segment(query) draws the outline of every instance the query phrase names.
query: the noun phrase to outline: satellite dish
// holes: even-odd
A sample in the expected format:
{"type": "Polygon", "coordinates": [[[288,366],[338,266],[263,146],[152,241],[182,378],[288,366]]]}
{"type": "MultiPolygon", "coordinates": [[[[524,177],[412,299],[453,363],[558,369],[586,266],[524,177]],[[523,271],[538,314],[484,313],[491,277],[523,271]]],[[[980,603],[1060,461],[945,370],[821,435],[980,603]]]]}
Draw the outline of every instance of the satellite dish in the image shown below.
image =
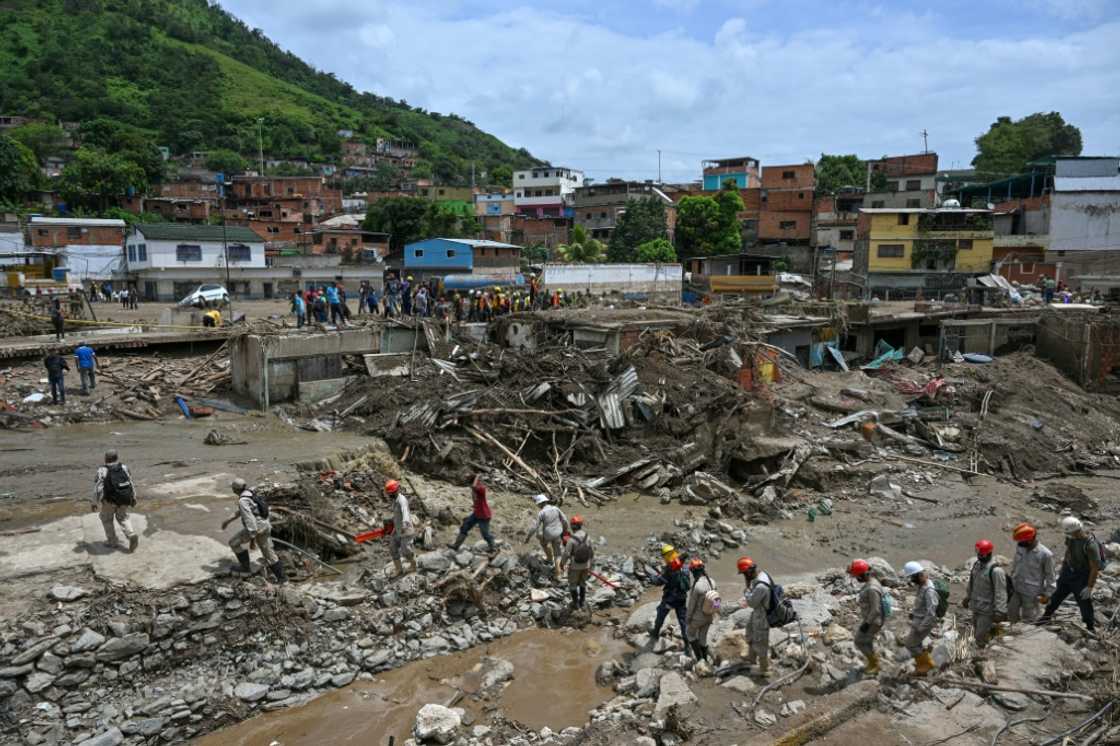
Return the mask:
{"type": "Polygon", "coordinates": [[[960,208],[960,204],[959,200],[955,199],[948,199],[943,202],[942,207],[947,208],[960,208]]]}

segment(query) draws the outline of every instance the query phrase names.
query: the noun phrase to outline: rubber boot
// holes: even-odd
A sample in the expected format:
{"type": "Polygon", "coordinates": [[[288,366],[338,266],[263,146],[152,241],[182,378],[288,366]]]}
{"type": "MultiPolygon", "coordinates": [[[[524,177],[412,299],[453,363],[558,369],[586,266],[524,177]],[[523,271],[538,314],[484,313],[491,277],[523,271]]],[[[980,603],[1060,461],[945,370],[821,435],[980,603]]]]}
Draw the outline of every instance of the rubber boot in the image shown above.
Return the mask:
{"type": "Polygon", "coordinates": [[[457,552],[461,547],[466,537],[462,534],[459,534],[454,542],[448,545],[448,548],[452,550],[457,552]]]}
{"type": "Polygon", "coordinates": [[[579,590],[574,588],[570,590],[570,594],[571,598],[569,610],[573,611],[579,608],[580,604],[579,599],[579,590]]]}
{"type": "Polygon", "coordinates": [[[248,550],[242,550],[242,551],[235,553],[235,555],[239,563],[239,572],[245,575],[251,574],[251,570],[250,555],[248,550]]]}
{"type": "Polygon", "coordinates": [[[408,558],[408,573],[417,573],[417,566],[415,558],[408,558]]]}
{"type": "Polygon", "coordinates": [[[864,674],[867,676],[876,676],[880,671],[880,663],[878,655],[876,653],[872,653],[866,656],[867,664],[864,670],[864,674]]]}
{"type": "Polygon", "coordinates": [[[277,584],[284,585],[287,581],[285,569],[282,561],[278,560],[270,568],[273,574],[277,584]]]}
{"type": "Polygon", "coordinates": [[[915,667],[914,676],[924,676],[935,668],[934,663],[929,652],[925,651],[914,657],[915,667]]]}
{"type": "Polygon", "coordinates": [[[563,578],[561,567],[561,562],[559,558],[558,558],[553,561],[555,578],[559,581],[563,578]]]}
{"type": "Polygon", "coordinates": [[[579,607],[581,608],[585,607],[586,603],[586,586],[582,584],[579,588],[579,607]]]}
{"type": "Polygon", "coordinates": [[[138,546],[139,538],[137,534],[133,534],[129,539],[129,553],[134,552],[138,546]]]}
{"type": "Polygon", "coordinates": [[[401,559],[394,559],[393,564],[395,572],[394,577],[400,577],[404,575],[404,571],[401,559]]]}

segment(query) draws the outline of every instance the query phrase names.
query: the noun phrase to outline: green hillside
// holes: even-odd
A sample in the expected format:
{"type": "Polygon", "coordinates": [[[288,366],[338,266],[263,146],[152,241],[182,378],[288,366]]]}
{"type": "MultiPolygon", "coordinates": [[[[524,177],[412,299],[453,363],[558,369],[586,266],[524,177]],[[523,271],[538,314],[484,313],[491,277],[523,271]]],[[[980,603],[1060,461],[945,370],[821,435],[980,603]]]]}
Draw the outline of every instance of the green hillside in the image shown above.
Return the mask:
{"type": "Polygon", "coordinates": [[[99,122],[100,132],[129,132],[132,138],[170,147],[175,155],[196,150],[230,149],[254,159],[257,147],[257,117],[264,117],[264,149],[269,156],[328,161],[340,154],[339,129],[353,129],[357,138],[371,143],[376,137],[390,137],[418,143],[422,172],[429,170],[443,183],[463,183],[469,176],[472,159],[478,171],[532,166],[538,162],[526,150],[511,148],[458,116],[425,112],[398,101],[358,91],[329,74],[319,72],[207,0],[0,0],[0,113],[83,123],[99,122]]]}

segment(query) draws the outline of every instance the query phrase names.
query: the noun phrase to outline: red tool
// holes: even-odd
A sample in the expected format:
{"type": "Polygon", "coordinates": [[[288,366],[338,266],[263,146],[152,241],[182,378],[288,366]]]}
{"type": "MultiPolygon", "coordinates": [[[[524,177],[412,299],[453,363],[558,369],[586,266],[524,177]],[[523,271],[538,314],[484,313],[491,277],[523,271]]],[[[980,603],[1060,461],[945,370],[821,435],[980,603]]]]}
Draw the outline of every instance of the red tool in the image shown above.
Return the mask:
{"type": "Polygon", "coordinates": [[[393,533],[395,527],[391,522],[381,528],[356,534],[354,537],[354,541],[359,544],[365,543],[373,540],[377,540],[393,533]]]}
{"type": "Polygon", "coordinates": [[[601,575],[593,571],[589,571],[589,574],[597,579],[602,583],[610,587],[619,590],[620,586],[608,580],[601,575]]]}

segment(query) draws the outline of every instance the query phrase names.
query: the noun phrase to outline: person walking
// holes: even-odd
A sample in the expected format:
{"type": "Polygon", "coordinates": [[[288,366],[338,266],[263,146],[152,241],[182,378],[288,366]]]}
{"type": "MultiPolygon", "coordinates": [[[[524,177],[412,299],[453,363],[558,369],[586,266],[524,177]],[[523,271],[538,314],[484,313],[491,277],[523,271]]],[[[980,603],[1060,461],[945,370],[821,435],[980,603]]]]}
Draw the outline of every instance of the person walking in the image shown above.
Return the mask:
{"type": "Polygon", "coordinates": [[[304,300],[298,291],[294,291],[291,296],[291,309],[296,316],[297,328],[302,328],[306,322],[306,305],[304,300]]]}
{"type": "Polygon", "coordinates": [[[689,579],[684,570],[683,562],[672,546],[665,544],[660,550],[665,563],[661,572],[652,579],[653,584],[662,586],[662,598],[657,607],[653,630],[650,636],[650,645],[659,639],[664,622],[671,611],[675,614],[680,630],[680,635],[685,644],[686,654],[690,654],[687,639],[688,624],[686,611],[689,588],[689,579]]]}
{"type": "Polygon", "coordinates": [[[44,363],[48,373],[48,378],[52,399],[52,403],[56,405],[60,404],[65,405],[65,395],[64,372],[71,370],[65,358],[56,353],[51,353],[45,357],[44,363]]]}
{"type": "Polygon", "coordinates": [[[535,523],[526,536],[526,543],[535,533],[545,555],[558,581],[562,577],[560,567],[562,546],[561,541],[562,536],[569,531],[569,521],[559,507],[552,504],[549,497],[543,494],[538,494],[533,498],[534,502],[540,509],[535,523]]]}
{"type": "Polygon", "coordinates": [[[569,591],[571,597],[570,610],[584,608],[586,604],[586,585],[589,578],[594,558],[594,548],[586,531],[583,517],[575,514],[570,521],[571,533],[564,547],[560,568],[567,571],[569,591]]]}
{"type": "Polygon", "coordinates": [[[326,289],[326,298],[330,311],[330,323],[337,326],[345,324],[345,316],[342,309],[340,292],[336,282],[332,282],[326,289]]]}
{"type": "Polygon", "coordinates": [[[236,511],[222,523],[223,531],[233,521],[240,519],[243,527],[229,540],[229,545],[238,561],[240,572],[245,575],[251,574],[251,566],[249,550],[254,544],[261,552],[265,563],[278,584],[284,584],[286,580],[285,568],[273,548],[271,537],[271,525],[269,521],[269,508],[266,502],[249,489],[244,479],[236,478],[231,482],[231,489],[238,499],[236,511]]]}
{"type": "Polygon", "coordinates": [[[403,576],[405,572],[401,559],[407,560],[409,564],[409,572],[415,572],[417,568],[413,548],[413,542],[415,534],[415,526],[408,499],[401,488],[398,480],[390,479],[385,484],[386,495],[393,501],[393,531],[390,535],[390,554],[397,577],[403,576]]]}
{"type": "Polygon", "coordinates": [[[964,608],[971,610],[973,616],[974,638],[978,647],[985,648],[992,636],[995,625],[1007,620],[1007,585],[1006,574],[1002,567],[993,561],[994,546],[991,541],[985,539],[977,542],[975,546],[977,558],[971,569],[965,598],[962,604],[964,608]]]}
{"type": "Polygon", "coordinates": [[[858,598],[858,605],[860,613],[860,624],[853,636],[855,648],[865,657],[867,663],[863,673],[868,676],[876,676],[880,670],[880,663],[874,647],[875,641],[885,622],[884,605],[884,590],[878,579],[873,576],[869,563],[862,559],[854,559],[848,568],[848,572],[861,586],[858,598]]]}
{"type": "Polygon", "coordinates": [[[1008,619],[1012,624],[1019,621],[1034,622],[1040,616],[1042,608],[1048,604],[1056,589],[1056,579],[1053,554],[1047,547],[1039,542],[1036,529],[1028,523],[1021,523],[1014,529],[1012,537],[1017,544],[1016,552],[1011,572],[1012,590],[1008,603],[1008,619]]]}
{"type": "Polygon", "coordinates": [[[770,610],[773,582],[768,573],[763,572],[750,557],[741,557],[737,563],[737,570],[744,578],[745,584],[744,599],[740,602],[741,607],[750,608],[752,612],[748,624],[748,641],[749,647],[746,663],[750,665],[758,664],[758,676],[766,679],[769,675],[769,645],[770,627],[768,616],[770,610]]]}
{"type": "Polygon", "coordinates": [[[80,377],[81,393],[86,396],[95,389],[97,360],[95,351],[83,341],[75,351],[75,356],[80,377]]]}
{"type": "Polygon", "coordinates": [[[112,549],[120,547],[116,534],[115,524],[119,524],[128,540],[128,552],[135,552],[140,539],[132,527],[128,509],[136,504],[135,489],[127,466],[119,462],[117,450],[107,450],[104,455],[104,465],[98,468],[95,478],[95,485],[92,512],[99,512],[106,539],[105,545],[112,549]]]}
{"type": "Polygon", "coordinates": [[[487,500],[487,487],[482,481],[480,476],[476,474],[472,478],[470,483],[472,495],[472,511],[463,522],[460,527],[456,540],[448,546],[455,551],[459,551],[469,532],[477,525],[480,533],[487,544],[491,555],[497,554],[497,549],[495,541],[491,533],[490,526],[492,512],[487,500]]]}
{"type": "Polygon", "coordinates": [[[1062,562],[1056,587],[1039,622],[1048,624],[1057,608],[1072,594],[1079,607],[1085,627],[1092,632],[1095,628],[1094,610],[1091,597],[1101,566],[1100,548],[1095,538],[1085,532],[1082,522],[1076,517],[1068,516],[1062,519],[1061,525],[1066,536],[1065,555],[1062,562]]]}
{"type": "Polygon", "coordinates": [[[903,573],[916,588],[916,596],[913,610],[910,615],[910,628],[904,642],[915,661],[915,676],[924,676],[935,667],[931,656],[924,646],[925,639],[933,630],[937,624],[938,593],[932,581],[919,561],[910,561],[903,566],[903,573]]]}
{"type": "Polygon", "coordinates": [[[56,336],[56,341],[63,341],[65,336],[65,318],[62,311],[60,302],[57,298],[52,301],[51,306],[50,317],[56,336]]]}
{"type": "Polygon", "coordinates": [[[697,661],[705,661],[710,663],[707,640],[710,628],[718,613],[718,605],[713,603],[718,597],[714,582],[706,573],[704,562],[699,558],[693,558],[688,565],[692,576],[692,582],[686,605],[686,623],[687,627],[686,642],[691,648],[697,661]]]}

